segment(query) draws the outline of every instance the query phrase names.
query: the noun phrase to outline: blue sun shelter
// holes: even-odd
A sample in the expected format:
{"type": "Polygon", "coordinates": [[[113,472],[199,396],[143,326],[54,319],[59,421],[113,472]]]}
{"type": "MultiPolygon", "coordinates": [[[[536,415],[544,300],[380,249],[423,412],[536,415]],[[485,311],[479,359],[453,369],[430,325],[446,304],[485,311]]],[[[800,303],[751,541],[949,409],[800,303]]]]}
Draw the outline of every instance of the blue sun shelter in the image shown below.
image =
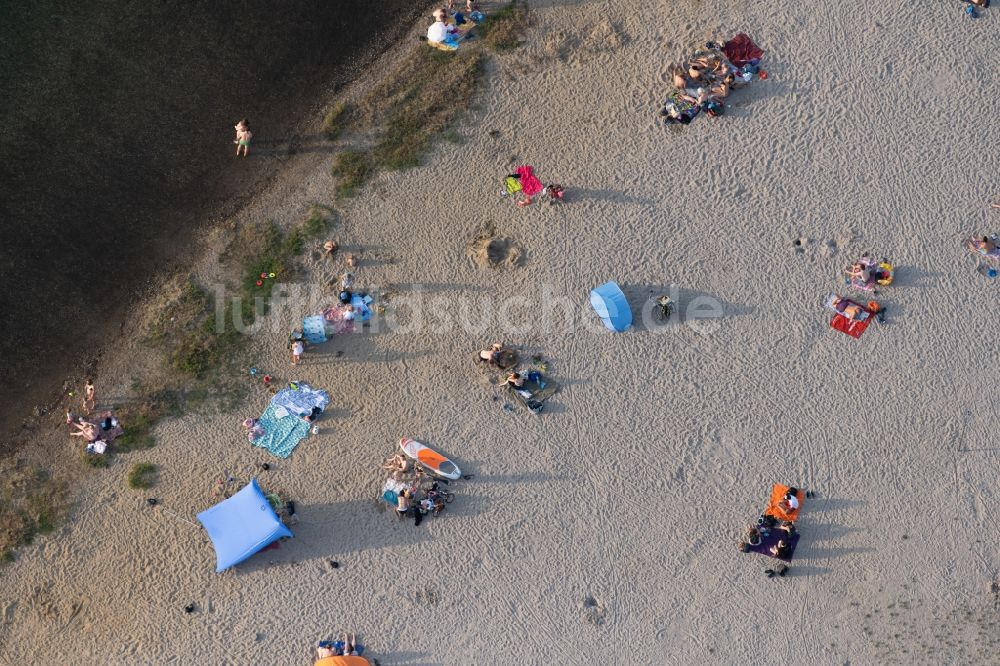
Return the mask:
{"type": "Polygon", "coordinates": [[[254,478],[250,483],[231,497],[197,515],[198,520],[202,523],[214,545],[217,557],[217,573],[241,562],[282,537],[293,537],[292,532],[280,521],[254,478]]]}
{"type": "Polygon", "coordinates": [[[632,311],[624,294],[618,285],[614,282],[608,282],[590,291],[590,303],[599,316],[606,327],[612,331],[621,332],[627,330],[633,323],[632,311]]]}

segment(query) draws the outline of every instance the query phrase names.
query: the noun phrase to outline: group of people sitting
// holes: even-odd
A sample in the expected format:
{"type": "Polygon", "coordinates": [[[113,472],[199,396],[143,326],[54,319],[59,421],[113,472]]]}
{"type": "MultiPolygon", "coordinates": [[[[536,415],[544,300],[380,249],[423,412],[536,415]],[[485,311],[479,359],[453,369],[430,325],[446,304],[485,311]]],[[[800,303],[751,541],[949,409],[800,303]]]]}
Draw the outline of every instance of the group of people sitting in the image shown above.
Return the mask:
{"type": "MultiPolygon", "coordinates": [[[[741,552],[753,551],[764,554],[779,560],[790,560],[793,551],[797,533],[795,525],[801,503],[800,497],[812,497],[812,491],[805,492],[793,487],[775,486],[769,506],[758,518],[756,524],[747,525],[738,545],[741,552]]],[[[788,565],[781,563],[765,570],[767,577],[784,576],[788,570],[788,565]]]]}
{"type": "Polygon", "coordinates": [[[661,114],[668,123],[689,124],[701,110],[713,117],[720,115],[724,112],[725,101],[732,90],[746,86],[759,71],[760,51],[744,34],[737,37],[723,45],[710,41],[688,61],[671,65],[668,72],[675,90],[669,94],[661,114]],[[735,63],[727,56],[727,49],[738,40],[732,52],[740,54],[735,63]],[[758,57],[745,59],[747,52],[758,57]]]}
{"type": "Polygon", "coordinates": [[[456,48],[461,40],[471,35],[467,30],[485,20],[485,15],[479,10],[478,3],[474,0],[466,0],[464,12],[456,11],[454,0],[450,0],[447,8],[443,7],[433,11],[434,23],[427,29],[426,40],[433,45],[443,45],[456,48]]]}
{"type": "Polygon", "coordinates": [[[845,272],[849,280],[856,281],[863,285],[885,282],[891,280],[892,276],[890,272],[883,267],[888,266],[888,260],[884,259],[880,262],[876,262],[866,255],[845,269],[845,272]]]}
{"type": "Polygon", "coordinates": [[[68,418],[72,431],[70,435],[74,437],[81,437],[87,442],[86,453],[104,454],[112,440],[124,433],[118,420],[111,411],[105,411],[97,423],[89,421],[82,416],[75,418],[68,418]]]}
{"type": "Polygon", "coordinates": [[[448,494],[440,488],[439,482],[425,472],[421,467],[400,452],[389,457],[380,467],[390,473],[390,481],[386,483],[383,498],[390,502],[394,499],[396,516],[400,519],[412,517],[416,525],[420,524],[424,515],[430,514],[436,517],[444,510],[448,499],[448,494]]]}

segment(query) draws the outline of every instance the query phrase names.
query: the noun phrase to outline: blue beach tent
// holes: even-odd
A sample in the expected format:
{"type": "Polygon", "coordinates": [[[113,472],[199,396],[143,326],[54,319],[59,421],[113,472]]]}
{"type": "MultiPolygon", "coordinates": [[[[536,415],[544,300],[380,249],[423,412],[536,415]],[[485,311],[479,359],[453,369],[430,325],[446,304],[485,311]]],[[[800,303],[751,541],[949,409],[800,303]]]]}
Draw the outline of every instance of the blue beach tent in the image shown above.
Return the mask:
{"type": "Polygon", "coordinates": [[[202,523],[214,545],[217,557],[217,573],[243,561],[280,538],[293,536],[290,530],[281,522],[261,490],[255,478],[250,483],[231,497],[197,515],[198,520],[202,523]]]}
{"type": "Polygon", "coordinates": [[[594,289],[590,293],[590,303],[608,329],[619,332],[625,331],[633,324],[632,311],[624,294],[615,282],[609,282],[594,289]]]}

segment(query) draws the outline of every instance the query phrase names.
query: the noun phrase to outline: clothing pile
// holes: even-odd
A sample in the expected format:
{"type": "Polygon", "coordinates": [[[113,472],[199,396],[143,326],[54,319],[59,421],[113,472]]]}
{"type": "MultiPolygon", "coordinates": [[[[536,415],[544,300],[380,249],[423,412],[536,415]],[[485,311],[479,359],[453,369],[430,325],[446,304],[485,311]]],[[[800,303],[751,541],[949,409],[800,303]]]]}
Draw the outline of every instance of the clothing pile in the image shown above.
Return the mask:
{"type": "Polygon", "coordinates": [[[702,110],[714,118],[724,112],[725,100],[731,90],[745,86],[756,76],[764,80],[768,75],[759,67],[764,52],[745,33],[739,33],[730,40],[722,44],[708,42],[703,49],[698,49],[688,61],[670,66],[670,72],[675,90],[669,93],[661,113],[667,123],[689,124],[702,110]]]}

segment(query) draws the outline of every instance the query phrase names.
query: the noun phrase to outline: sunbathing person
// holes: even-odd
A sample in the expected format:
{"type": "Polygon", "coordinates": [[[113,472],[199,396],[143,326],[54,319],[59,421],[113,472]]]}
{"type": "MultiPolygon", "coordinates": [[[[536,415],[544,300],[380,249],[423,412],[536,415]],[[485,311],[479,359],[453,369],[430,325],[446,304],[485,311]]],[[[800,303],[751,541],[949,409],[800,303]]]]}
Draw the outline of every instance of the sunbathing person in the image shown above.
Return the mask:
{"type": "Polygon", "coordinates": [[[521,373],[515,372],[511,372],[507,377],[504,383],[512,387],[517,390],[523,389],[525,382],[525,377],[521,373]]]}
{"type": "Polygon", "coordinates": [[[503,351],[503,344],[498,342],[493,344],[490,348],[479,352],[479,360],[484,361],[492,365],[497,365],[503,351]]]}
{"type": "Polygon", "coordinates": [[[77,431],[71,433],[71,436],[79,436],[84,438],[89,442],[95,441],[99,435],[99,430],[97,425],[83,420],[82,422],[73,424],[77,431]]]}
{"type": "Polygon", "coordinates": [[[993,240],[986,236],[983,236],[982,239],[976,242],[976,246],[979,252],[986,254],[993,252],[997,249],[997,244],[993,240]]]}
{"type": "Polygon", "coordinates": [[[865,311],[860,305],[855,304],[848,300],[838,296],[834,299],[832,304],[835,310],[850,320],[856,321],[861,319],[865,311]]]}
{"type": "Polygon", "coordinates": [[[410,462],[403,454],[395,454],[385,461],[381,466],[381,468],[392,473],[405,473],[409,471],[410,467],[410,462]]]}
{"type": "Polygon", "coordinates": [[[874,275],[870,264],[865,262],[863,257],[862,261],[855,262],[845,271],[848,276],[853,279],[856,279],[866,284],[874,278],[878,278],[878,275],[874,275]]]}
{"type": "Polygon", "coordinates": [[[777,542],[777,544],[769,549],[770,554],[780,559],[788,557],[790,547],[786,541],[782,539],[777,542]]]}

